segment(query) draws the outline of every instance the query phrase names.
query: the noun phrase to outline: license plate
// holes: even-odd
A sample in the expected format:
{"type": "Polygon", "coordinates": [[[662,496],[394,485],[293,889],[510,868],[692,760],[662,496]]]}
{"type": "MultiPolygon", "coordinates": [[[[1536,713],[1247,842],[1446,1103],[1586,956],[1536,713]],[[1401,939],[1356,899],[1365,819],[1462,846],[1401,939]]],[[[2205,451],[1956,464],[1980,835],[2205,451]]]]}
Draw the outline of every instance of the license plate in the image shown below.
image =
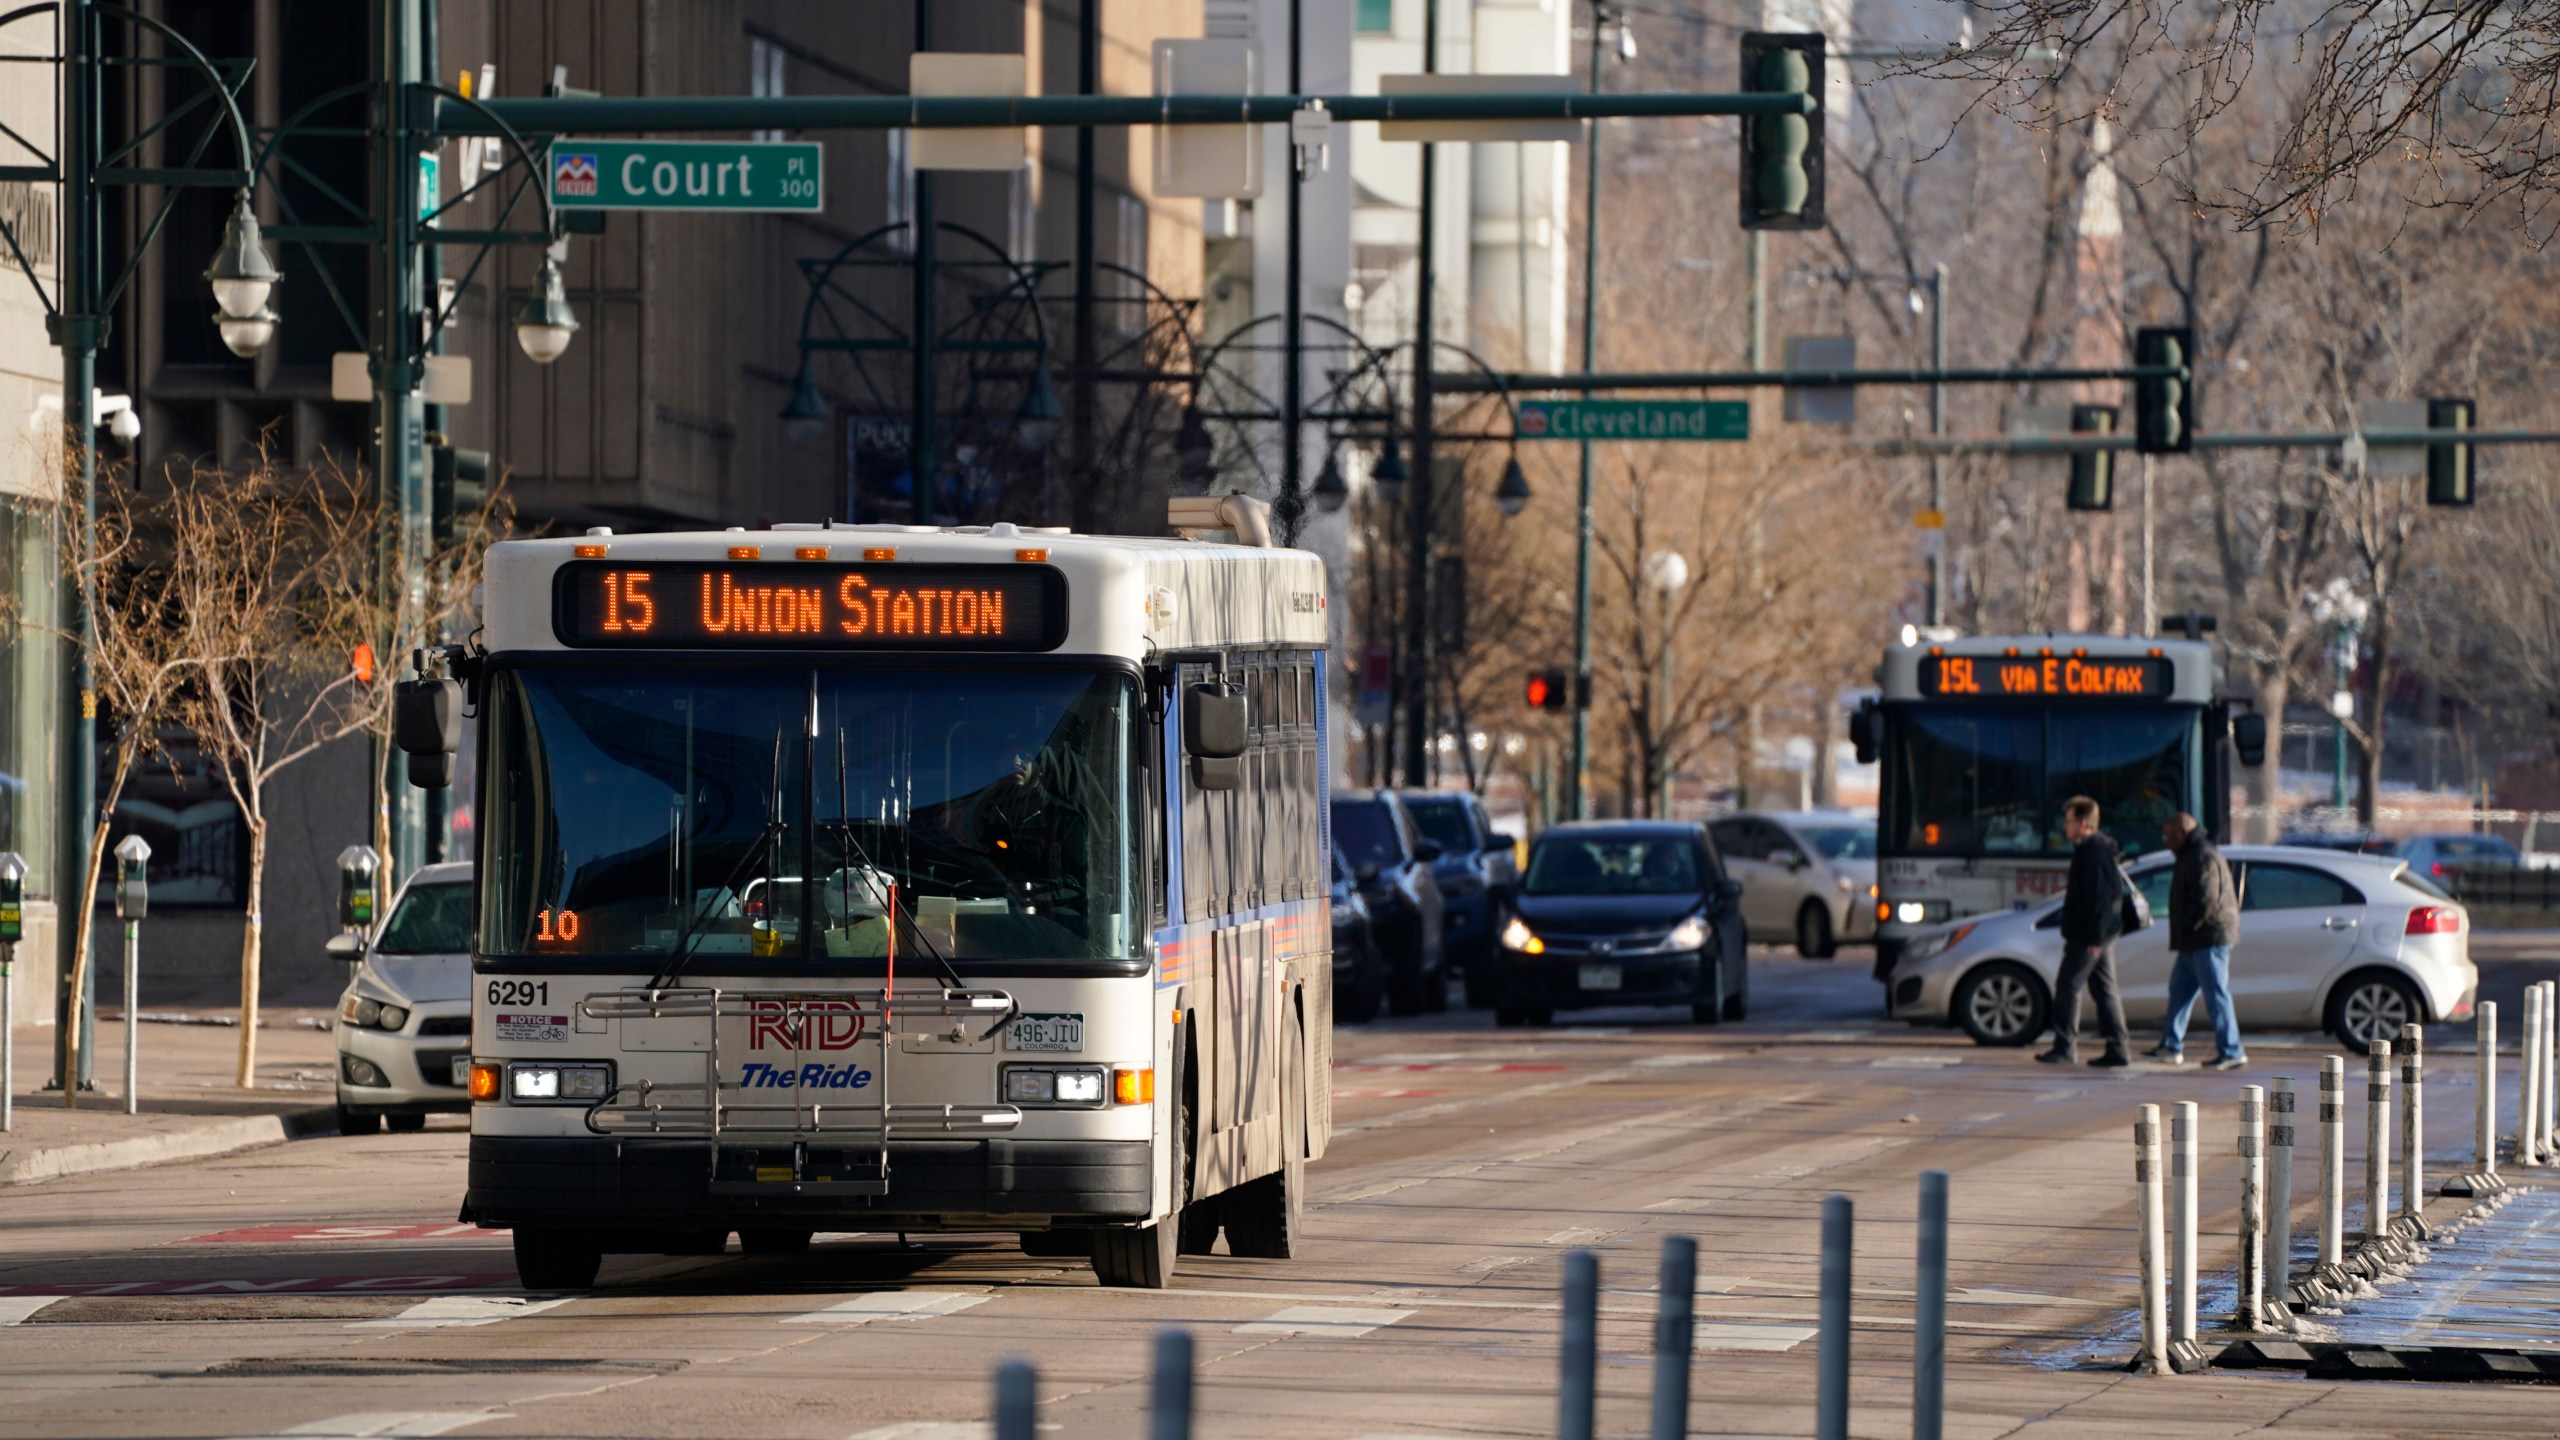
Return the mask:
{"type": "Polygon", "coordinates": [[[451,1061],[451,1084],[458,1087],[468,1085],[471,1060],[468,1056],[454,1056],[451,1061]]]}
{"type": "Polygon", "coordinates": [[[1585,990],[1604,991],[1616,991],[1622,987],[1623,974],[1622,967],[1614,964],[1585,964],[1579,967],[1579,987],[1585,990]]]}
{"type": "Polygon", "coordinates": [[[1011,1051],[1081,1053],[1082,1047],[1083,1017],[1079,1014],[1026,1014],[1016,1017],[1008,1026],[1004,1039],[1004,1049],[1011,1051]]]}

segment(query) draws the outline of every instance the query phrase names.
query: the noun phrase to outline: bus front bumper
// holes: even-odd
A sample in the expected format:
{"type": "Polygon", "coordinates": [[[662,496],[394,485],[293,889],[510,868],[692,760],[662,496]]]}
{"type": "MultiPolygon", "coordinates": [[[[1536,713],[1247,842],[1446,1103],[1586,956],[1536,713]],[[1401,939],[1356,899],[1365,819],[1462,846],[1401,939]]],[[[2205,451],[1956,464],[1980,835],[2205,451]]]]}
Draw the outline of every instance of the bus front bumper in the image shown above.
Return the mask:
{"type": "MultiPolygon", "coordinates": [[[[1150,1143],[1143,1141],[981,1139],[898,1141],[889,1146],[887,1195],[712,1194],[710,1146],[702,1139],[595,1137],[541,1138],[473,1135],[461,1221],[491,1227],[696,1229],[754,1223],[876,1230],[1005,1229],[1001,1217],[1041,1218],[1054,1223],[1124,1224],[1148,1220],[1154,1191],[1150,1143]]],[[[812,1146],[807,1169],[817,1173],[841,1154],[832,1146],[812,1146]]],[[[722,1146],[728,1169],[756,1146],[732,1142],[722,1146]]],[[[788,1164],[791,1146],[785,1139],[762,1162],[788,1164]]]]}

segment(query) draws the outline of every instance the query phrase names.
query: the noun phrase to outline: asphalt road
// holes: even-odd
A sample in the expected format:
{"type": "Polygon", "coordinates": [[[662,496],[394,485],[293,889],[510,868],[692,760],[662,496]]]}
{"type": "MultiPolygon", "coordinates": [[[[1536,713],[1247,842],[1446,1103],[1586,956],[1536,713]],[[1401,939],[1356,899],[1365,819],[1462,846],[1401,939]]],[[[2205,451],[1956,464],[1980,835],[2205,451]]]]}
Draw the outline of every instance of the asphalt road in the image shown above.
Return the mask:
{"type": "MultiPolygon", "coordinates": [[[[1598,1012],[1545,1031],[1498,1031],[1479,1013],[1384,1023],[1341,1032],[1334,1153],[1312,1172],[1311,1241],[1297,1260],[1187,1259],[1171,1292],[1100,1291],[1082,1265],[1025,1258],[1009,1237],[826,1236],[806,1258],[613,1259],[592,1295],[528,1297],[514,1288],[505,1237],[456,1226],[463,1133],[319,1139],[233,1158],[33,1186],[0,1198],[0,1426],[10,1436],[748,1436],[952,1440],[981,1433],[995,1361],[1023,1355],[1040,1367],[1044,1435],[1141,1435],[1150,1339],[1169,1324],[1196,1336],[1203,1435],[1316,1437],[1531,1436],[1553,1434],[1559,1260],[1577,1246],[1603,1257],[1601,1432],[1642,1432],[1659,1240],[1683,1232],[1700,1240],[1695,1434],[1811,1434],[1818,1206],[1834,1190],[1857,1201],[1854,1434],[1908,1434],[1912,1227],[1919,1171],[1951,1173],[1950,1435],[2542,1435],[2552,1431],[2550,1393],[2527,1388],[2328,1384],[2283,1377],[2133,1378],[2111,1368],[2132,1289],[2129,1118],[2137,1102],[2207,1101],[2207,1229],[2230,1227],[2232,1099],[2241,1083],[2292,1073],[2310,1091],[2319,1047],[2253,1038],[2249,1073],[2067,1071],[1878,1021],[1864,954],[1828,965],[1756,956],[1752,1021],[1702,1029],[1669,1012],[1598,1012]]],[[[2470,1095],[2448,1061],[2430,1133],[2448,1156],[2467,1138],[2470,1095]]]]}

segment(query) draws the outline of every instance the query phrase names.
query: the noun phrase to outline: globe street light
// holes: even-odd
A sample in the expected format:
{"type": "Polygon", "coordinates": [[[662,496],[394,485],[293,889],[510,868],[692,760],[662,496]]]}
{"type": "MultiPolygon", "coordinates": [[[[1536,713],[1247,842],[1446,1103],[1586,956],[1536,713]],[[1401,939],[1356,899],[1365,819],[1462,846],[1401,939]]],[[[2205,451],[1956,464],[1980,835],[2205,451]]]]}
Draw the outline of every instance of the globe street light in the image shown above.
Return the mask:
{"type": "Polygon", "coordinates": [[[1370,476],[1371,484],[1379,501],[1391,509],[1399,505],[1403,496],[1407,473],[1399,447],[1390,439],[1373,467],[1370,476]]]}
{"type": "Polygon", "coordinates": [[[1690,579],[1689,563],[1678,551],[1651,551],[1641,565],[1644,582],[1658,594],[1660,602],[1661,640],[1659,721],[1653,726],[1656,774],[1654,818],[1670,819],[1674,775],[1668,752],[1668,732],[1675,701],[1673,689],[1673,600],[1690,579]]]}
{"type": "Polygon", "coordinates": [[[1336,447],[1328,446],[1324,463],[1313,485],[1312,496],[1319,509],[1327,514],[1341,511],[1348,502],[1350,492],[1338,462],[1336,447]]]}
{"type": "Polygon", "coordinates": [[[217,326],[228,348],[243,358],[257,353],[271,337],[278,317],[265,304],[280,273],[265,248],[247,189],[238,192],[214,258],[205,274],[217,303],[217,326]]]}
{"type": "Polygon", "coordinates": [[[1215,441],[1207,429],[1201,412],[1195,403],[1185,406],[1174,441],[1179,476],[1185,484],[1203,489],[1214,476],[1215,441]]]}
{"type": "Polygon", "coordinates": [[[818,437],[831,412],[818,387],[811,360],[804,354],[787,401],[779,416],[784,422],[786,435],[794,441],[804,442],[818,437]]]}
{"type": "Polygon", "coordinates": [[[1495,492],[1496,505],[1503,517],[1508,518],[1519,515],[1524,509],[1533,494],[1515,453],[1508,460],[1495,492]]]}
{"type": "Polygon", "coordinates": [[[1024,444],[1034,450],[1045,450],[1053,441],[1065,418],[1050,372],[1043,364],[1034,371],[1016,416],[1017,432],[1024,444]]]}
{"type": "Polygon", "coordinates": [[[565,285],[556,259],[545,257],[535,287],[515,317],[516,336],[523,352],[538,364],[550,364],[563,353],[580,326],[566,299],[565,285]]]}

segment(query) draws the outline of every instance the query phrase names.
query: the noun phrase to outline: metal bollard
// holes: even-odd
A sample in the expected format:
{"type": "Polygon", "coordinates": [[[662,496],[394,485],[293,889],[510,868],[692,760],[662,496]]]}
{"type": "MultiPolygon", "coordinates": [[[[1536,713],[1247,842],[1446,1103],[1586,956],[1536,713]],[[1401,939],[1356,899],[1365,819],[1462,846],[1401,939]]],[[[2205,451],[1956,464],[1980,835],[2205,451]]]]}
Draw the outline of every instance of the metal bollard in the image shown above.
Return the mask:
{"type": "Polygon", "coordinates": [[[2264,1091],[2259,1085],[2242,1086],[2237,1151],[2240,1161],[2240,1201],[2236,1322],[2240,1328],[2254,1330],[2264,1325],[2264,1267],[2266,1220],[2264,1184],[2264,1091]]]}
{"type": "Polygon", "coordinates": [[[1193,1426],[1195,1366],[1193,1337],[1186,1329],[1169,1328],[1160,1332],[1156,1338],[1152,1381],[1149,1429],[1150,1440],[1190,1440],[1193,1426]]]}
{"type": "Polygon", "coordinates": [[[1013,1359],[1000,1363],[995,1374],[995,1405],[994,1440],[1035,1440],[1036,1371],[1028,1361],[1013,1359]]]}
{"type": "Polygon", "coordinates": [[[2295,1144],[2296,1095],[2291,1077],[2274,1077],[2270,1094],[2267,1155],[2267,1230],[2265,1264],[2269,1296],[2280,1303],[2291,1304],[2292,1296],[2290,1281],[2293,1233],[2293,1164],[2295,1144]]]}
{"type": "Polygon", "coordinates": [[[1824,1198],[1822,1212],[1818,1314],[1819,1318],[1816,1440],[1848,1440],[1849,1386],[1851,1367],[1850,1306],[1853,1227],[1853,1207],[1849,1196],[1834,1193],[1824,1198]]]}
{"type": "Polygon", "coordinates": [[[2405,1027],[2401,1037],[2400,1075],[2401,1091],[2401,1214],[2415,1221],[2421,1219],[2424,1201],[2423,1026],[2412,1024],[2405,1027]]]}
{"type": "Polygon", "coordinates": [[[1694,1306],[1697,1244],[1693,1237],[1674,1235],[1664,1239],[1660,1263],[1655,1330],[1655,1353],[1650,1430],[1651,1440],[1686,1440],[1690,1407],[1690,1378],[1694,1357],[1694,1306]]]}
{"type": "Polygon", "coordinates": [[[123,922],[123,973],[124,1083],[124,1114],[138,1115],[138,921],[128,919],[123,922]]]}
{"type": "Polygon", "coordinates": [[[2476,1053],[2475,1169],[2482,1176],[2495,1176],[2497,1168],[2497,1148],[2496,1144],[2498,1004],[2484,1000],[2477,1005],[2476,1053]]]}
{"type": "Polygon", "coordinates": [[[2194,1102],[2175,1102],[2172,1107],[2170,1142],[2171,1269],[2172,1345],[2195,1341],[2197,1333],[2197,1212],[2198,1108],[2194,1102]]]}
{"type": "Polygon", "coordinates": [[[1592,1251],[1576,1249],[1565,1257],[1560,1369],[1558,1427],[1559,1440],[1593,1440],[1596,1378],[1598,1262],[1592,1251]]]}
{"type": "Polygon", "coordinates": [[[2323,1058],[2320,1082],[2320,1119],[2322,1135],[2322,1189],[2318,1264],[2325,1269],[2339,1265],[2343,1258],[2344,1160],[2345,1139],[2343,1057],[2332,1056],[2323,1058]]]}
{"type": "Polygon", "coordinates": [[[2544,997],[2542,1008],[2544,1049],[2540,1068],[2543,1079],[2541,1090],[2542,1108],[2541,1150],[2546,1164],[2553,1163],[2555,1148],[2560,1148],[2560,981],[2545,980],[2541,985],[2544,997]]]}
{"type": "Polygon", "coordinates": [[[1945,1313],[1947,1292],[1949,1180],[1946,1172],[1928,1169],[1920,1177],[1919,1218],[1915,1281],[1915,1336],[1913,1390],[1913,1440],[1940,1440],[1943,1432],[1945,1371],[1945,1313]]]}
{"type": "Polygon", "coordinates": [[[2155,1374],[2169,1374],[2163,1235],[2163,1206],[2158,1105],[2139,1105],[2134,1130],[2138,1223],[2138,1277],[2140,1285],[2141,1347],[2136,1366],[2155,1374]]]}
{"type": "Polygon", "coordinates": [[[2388,1237],[2390,1217],[2391,1042],[2375,1040],[2368,1055],[2365,1240],[2369,1245],[2388,1237]]]}
{"type": "Polygon", "coordinates": [[[2533,1129],[2529,1116],[2539,1105],[2538,1073],[2540,1062],[2540,1038],[2543,998],[2539,985],[2526,988],[2520,1038],[2519,1083],[2514,1148],[2516,1162],[2521,1166],[2539,1165],[2539,1149],[2533,1142],[2533,1129]]]}

